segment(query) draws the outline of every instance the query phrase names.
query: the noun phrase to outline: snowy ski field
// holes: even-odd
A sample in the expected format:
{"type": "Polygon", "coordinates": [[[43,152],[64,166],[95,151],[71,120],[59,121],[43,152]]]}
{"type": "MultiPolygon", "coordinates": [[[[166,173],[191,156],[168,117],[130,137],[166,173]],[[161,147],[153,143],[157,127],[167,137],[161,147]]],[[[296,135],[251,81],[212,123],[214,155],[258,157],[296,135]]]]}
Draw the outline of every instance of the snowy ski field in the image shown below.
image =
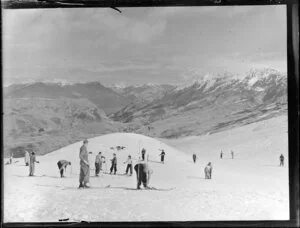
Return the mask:
{"type": "Polygon", "coordinates": [[[210,135],[189,137],[176,139],[156,139],[131,133],[122,133],[110,134],[89,139],[88,150],[92,152],[89,158],[91,168],[90,189],[78,189],[79,169],[79,151],[82,141],[68,146],[43,156],[37,156],[36,172],[34,177],[28,177],[29,169],[24,163],[24,159],[14,159],[13,165],[4,165],[4,222],[56,222],[60,219],[69,219],[68,221],[181,221],[193,220],[197,221],[214,220],[282,220],[289,219],[288,150],[287,116],[281,116],[247,125],[210,135]],[[149,163],[154,172],[149,184],[159,190],[136,190],[136,174],[129,176],[123,175],[126,168],[125,162],[128,155],[132,155],[135,164],[139,156],[138,150],[146,148],[146,155],[149,155],[149,163]],[[94,177],[94,164],[95,156],[100,150],[106,158],[107,167],[103,166],[109,173],[111,154],[117,152],[118,164],[118,170],[117,175],[102,174],[98,177],[94,177]],[[60,178],[56,162],[61,159],[72,161],[72,168],[68,167],[65,178],[60,178]],[[212,162],[213,168],[211,181],[204,179],[204,167],[208,162],[212,162]],[[165,164],[160,164],[159,149],[164,149],[166,153],[165,164]],[[285,156],[285,167],[279,167],[279,157],[281,153],[285,156]],[[109,149],[119,145],[127,147],[120,151],[109,149]],[[198,159],[196,165],[192,161],[192,153],[197,153],[198,159]],[[231,159],[230,150],[235,152],[235,158],[231,159]],[[219,159],[221,149],[224,153],[223,159],[219,159]]]}

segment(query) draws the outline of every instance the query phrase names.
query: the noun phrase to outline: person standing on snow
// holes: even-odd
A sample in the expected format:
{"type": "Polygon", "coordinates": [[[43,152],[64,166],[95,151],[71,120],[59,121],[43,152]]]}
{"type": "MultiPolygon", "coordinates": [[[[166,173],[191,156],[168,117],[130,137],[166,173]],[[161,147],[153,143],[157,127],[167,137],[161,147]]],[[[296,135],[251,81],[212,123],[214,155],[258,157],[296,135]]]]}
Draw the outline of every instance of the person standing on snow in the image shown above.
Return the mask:
{"type": "Polygon", "coordinates": [[[30,155],[28,151],[25,151],[25,155],[24,158],[26,167],[27,166],[29,165],[30,159],[30,155]]]}
{"type": "Polygon", "coordinates": [[[193,162],[196,163],[197,156],[195,155],[197,154],[193,154],[193,162]]]}
{"type": "Polygon", "coordinates": [[[145,156],[146,150],[143,148],[141,152],[142,154],[142,160],[144,161],[145,160],[145,156]]]}
{"type": "Polygon", "coordinates": [[[210,161],[205,168],[204,170],[205,174],[205,179],[211,179],[212,173],[212,166],[210,161]]]}
{"type": "Polygon", "coordinates": [[[64,177],[63,173],[64,175],[64,171],[66,171],[67,166],[72,164],[71,163],[70,161],[63,160],[61,160],[57,162],[57,163],[61,176],[62,179],[64,177]]]}
{"type": "Polygon", "coordinates": [[[234,153],[231,149],[231,156],[233,160],[234,158],[234,153]]]}
{"type": "Polygon", "coordinates": [[[110,173],[111,175],[114,170],[114,176],[116,174],[117,170],[117,158],[115,152],[113,155],[113,159],[111,159],[112,165],[111,163],[110,173]]]}
{"type": "Polygon", "coordinates": [[[126,163],[127,163],[126,174],[127,176],[127,174],[130,169],[130,177],[132,174],[132,162],[131,155],[129,155],[127,161],[123,163],[125,164],[126,163]]]}
{"type": "Polygon", "coordinates": [[[164,159],[165,153],[163,149],[161,153],[159,156],[161,156],[161,163],[165,164],[164,163],[164,159]]]}
{"type": "Polygon", "coordinates": [[[284,157],[282,153],[279,158],[280,160],[280,166],[284,166],[284,157]]]}
{"type": "Polygon", "coordinates": [[[88,143],[88,140],[85,139],[82,146],[81,146],[79,155],[80,161],[80,169],[79,184],[80,182],[79,188],[87,188],[91,187],[87,184],[89,184],[90,168],[89,164],[87,147],[88,143]]]}
{"type": "Polygon", "coordinates": [[[220,157],[222,160],[223,157],[223,153],[221,149],[220,157]]]}
{"type": "Polygon", "coordinates": [[[147,189],[149,188],[150,177],[153,172],[149,167],[150,166],[146,163],[139,163],[134,166],[134,167],[137,177],[137,189],[140,189],[140,185],[143,183],[144,188],[147,189]]]}
{"type": "Polygon", "coordinates": [[[102,168],[102,159],[101,152],[99,152],[95,159],[95,176],[99,176],[100,171],[102,168]]]}
{"type": "Polygon", "coordinates": [[[29,176],[34,176],[35,168],[35,163],[39,163],[40,162],[36,160],[36,157],[34,152],[32,152],[30,156],[30,160],[29,171],[29,176]]]}

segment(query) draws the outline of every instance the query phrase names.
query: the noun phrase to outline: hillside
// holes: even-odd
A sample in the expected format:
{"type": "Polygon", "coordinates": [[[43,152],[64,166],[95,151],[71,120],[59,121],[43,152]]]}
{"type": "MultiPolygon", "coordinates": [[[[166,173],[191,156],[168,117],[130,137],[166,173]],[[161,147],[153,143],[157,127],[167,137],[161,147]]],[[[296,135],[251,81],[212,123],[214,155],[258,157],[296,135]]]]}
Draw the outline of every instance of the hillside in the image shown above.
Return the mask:
{"type": "Polygon", "coordinates": [[[18,84],[9,86],[4,88],[4,98],[33,98],[35,97],[53,99],[86,99],[88,100],[99,108],[103,110],[106,114],[110,114],[120,109],[131,102],[131,100],[119,94],[97,82],[84,83],[68,84],[64,85],[59,83],[49,83],[35,82],[37,83],[25,84],[18,84]]]}
{"type": "Polygon", "coordinates": [[[130,123],[137,132],[157,137],[162,137],[171,138],[192,135],[197,135],[211,133],[246,124],[285,113],[287,110],[287,79],[286,75],[271,69],[264,69],[250,71],[244,78],[226,74],[213,76],[207,75],[201,75],[194,79],[193,83],[189,85],[179,87],[169,92],[161,98],[149,103],[142,102],[131,104],[110,116],[113,120],[125,123],[130,123]],[[150,125],[150,130],[146,127],[150,125]]]}
{"type": "Polygon", "coordinates": [[[110,87],[113,90],[119,94],[123,96],[133,100],[133,103],[144,102],[153,102],[153,101],[161,98],[165,95],[177,87],[173,85],[167,85],[161,84],[163,85],[153,84],[145,84],[141,85],[137,84],[138,85],[122,86],[114,85],[110,87]]]}
{"type": "Polygon", "coordinates": [[[108,119],[104,112],[95,105],[86,99],[60,99],[38,98],[12,98],[4,100],[4,152],[6,156],[12,151],[16,157],[23,156],[24,149],[34,150],[39,154],[44,154],[87,137],[91,137],[96,135],[118,131],[119,123],[114,123],[108,119]]]}
{"type": "Polygon", "coordinates": [[[92,188],[78,190],[79,159],[78,154],[82,141],[65,147],[46,155],[36,157],[41,162],[36,165],[36,177],[28,177],[28,167],[24,166],[23,159],[15,159],[13,165],[4,165],[4,199],[4,222],[56,222],[60,219],[66,219],[70,222],[89,221],[177,221],[280,220],[285,220],[289,218],[289,187],[287,162],[284,167],[279,167],[278,157],[282,153],[288,162],[287,116],[280,116],[244,126],[210,135],[168,140],[156,139],[136,134],[121,133],[105,135],[89,139],[88,151],[93,152],[89,156],[91,167],[91,175],[90,180],[92,188]],[[136,191],[136,177],[135,172],[132,177],[123,175],[126,167],[123,163],[128,155],[132,154],[134,165],[137,161],[139,148],[145,147],[150,157],[149,164],[153,170],[149,186],[155,187],[160,190],[144,190],[136,191]],[[97,151],[102,151],[108,163],[103,167],[104,171],[110,167],[109,161],[113,152],[117,152],[118,162],[118,171],[116,176],[103,173],[98,177],[94,177],[94,159],[97,151]],[[67,168],[66,178],[60,178],[56,162],[61,159],[66,159],[72,161],[72,168],[67,168]],[[204,179],[204,167],[208,162],[212,162],[213,169],[211,181],[204,179]],[[165,164],[160,164],[158,155],[162,147],[166,152],[165,164]],[[126,146],[125,150],[118,151],[109,149],[118,145],[126,146]],[[197,163],[193,165],[191,153],[196,153],[198,157],[197,163]],[[234,150],[236,155],[234,159],[229,157],[230,150],[234,150]],[[219,155],[221,148],[224,153],[224,158],[220,160],[219,155]]]}

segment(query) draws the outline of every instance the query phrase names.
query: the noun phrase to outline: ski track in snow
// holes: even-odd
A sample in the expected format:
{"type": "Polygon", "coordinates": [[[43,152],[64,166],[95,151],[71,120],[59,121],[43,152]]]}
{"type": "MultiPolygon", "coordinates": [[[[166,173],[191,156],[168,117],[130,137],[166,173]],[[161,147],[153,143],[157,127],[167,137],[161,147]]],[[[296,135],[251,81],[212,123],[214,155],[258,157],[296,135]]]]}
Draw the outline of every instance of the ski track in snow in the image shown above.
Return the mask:
{"type": "Polygon", "coordinates": [[[18,163],[4,166],[4,222],[56,222],[60,219],[69,218],[69,221],[157,221],[254,220],[283,220],[289,218],[288,167],[279,167],[278,157],[283,152],[287,164],[287,116],[278,117],[218,133],[199,137],[195,136],[175,140],[153,139],[141,135],[120,133],[102,136],[89,140],[88,150],[93,152],[89,159],[92,170],[90,179],[92,188],[88,189],[77,189],[78,185],[79,162],[78,155],[82,142],[76,143],[44,156],[37,157],[41,164],[36,164],[36,177],[28,177],[28,167],[23,165],[23,159],[17,159],[18,163]],[[98,177],[94,177],[94,158],[100,147],[106,158],[108,170],[113,151],[117,153],[118,159],[118,174],[123,174],[127,165],[123,164],[129,153],[136,159],[139,155],[136,151],[145,147],[149,156],[151,166],[154,171],[149,185],[161,189],[176,188],[168,191],[144,190],[135,190],[136,184],[136,176],[134,172],[132,176],[102,174],[98,177]],[[56,162],[61,159],[66,159],[72,161],[72,174],[68,166],[65,178],[60,178],[56,162]],[[204,167],[210,161],[213,165],[212,180],[204,180],[204,167]],[[159,155],[161,147],[166,151],[165,164],[159,164],[159,155]],[[110,146],[124,145],[127,149],[117,152],[109,149],[110,146]],[[192,153],[196,153],[198,157],[197,164],[192,163],[192,153]],[[224,160],[218,157],[222,148],[224,155],[224,160]],[[235,159],[230,158],[231,148],[235,153],[235,159]]]}

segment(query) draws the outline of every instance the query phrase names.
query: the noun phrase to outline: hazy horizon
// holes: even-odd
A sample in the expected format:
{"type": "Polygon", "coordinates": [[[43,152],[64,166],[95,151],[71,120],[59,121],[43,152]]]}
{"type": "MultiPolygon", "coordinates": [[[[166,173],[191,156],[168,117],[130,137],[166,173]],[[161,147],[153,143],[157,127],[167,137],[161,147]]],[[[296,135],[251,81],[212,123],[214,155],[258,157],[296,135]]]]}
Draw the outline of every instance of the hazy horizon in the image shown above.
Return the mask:
{"type": "Polygon", "coordinates": [[[157,84],[178,84],[183,83],[198,75],[213,74],[228,72],[233,74],[242,75],[253,69],[270,68],[286,73],[287,69],[286,36],[286,6],[228,6],[224,7],[164,7],[142,8],[123,8],[121,14],[111,9],[71,9],[39,10],[3,10],[3,85],[33,82],[56,82],[69,83],[97,81],[104,85],[121,84],[131,85],[152,83],[157,84]]]}

